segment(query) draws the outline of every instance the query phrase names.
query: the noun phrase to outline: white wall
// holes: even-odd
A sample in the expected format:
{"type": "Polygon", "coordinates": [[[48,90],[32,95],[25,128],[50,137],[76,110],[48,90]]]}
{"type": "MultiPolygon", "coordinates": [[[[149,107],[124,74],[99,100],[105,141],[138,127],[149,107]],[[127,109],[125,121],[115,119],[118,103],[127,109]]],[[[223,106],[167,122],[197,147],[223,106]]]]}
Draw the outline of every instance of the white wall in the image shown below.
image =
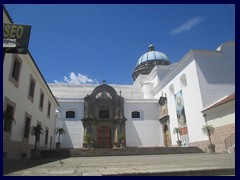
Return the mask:
{"type": "Polygon", "coordinates": [[[235,43],[230,42],[226,43],[222,46],[222,51],[210,52],[194,51],[194,56],[196,60],[197,66],[197,70],[200,84],[201,94],[203,102],[203,106],[204,108],[217,101],[223,97],[235,92],[235,43]]]}
{"type": "MultiPolygon", "coordinates": [[[[21,70],[19,76],[19,82],[18,87],[15,87],[13,83],[8,79],[11,75],[11,67],[14,60],[14,54],[5,54],[3,68],[3,106],[5,97],[9,99],[12,102],[16,104],[14,115],[15,121],[17,123],[13,123],[10,135],[10,142],[14,142],[12,148],[15,150],[4,149],[7,153],[7,158],[19,158],[20,153],[27,153],[27,157],[30,157],[30,153],[27,149],[32,147],[28,145],[34,146],[35,142],[35,137],[29,133],[28,143],[23,143],[26,120],[25,113],[31,115],[31,122],[30,127],[35,126],[39,122],[41,123],[44,131],[44,134],[40,136],[39,148],[47,148],[54,147],[55,132],[54,132],[56,123],[55,110],[57,109],[58,105],[53,96],[49,90],[46,83],[42,78],[30,55],[26,54],[27,55],[19,54],[18,56],[21,60],[21,70]],[[35,80],[36,80],[34,94],[33,103],[28,97],[30,82],[30,73],[35,80]],[[41,89],[44,94],[44,99],[42,112],[39,108],[40,99],[40,95],[41,89]],[[50,117],[47,116],[48,106],[49,101],[51,105],[50,117]],[[48,129],[48,141],[47,145],[45,145],[46,129],[48,129]],[[53,141],[51,145],[51,136],[53,141]]],[[[5,144],[9,149],[11,145],[5,144]]]]}
{"type": "Polygon", "coordinates": [[[154,84],[151,82],[144,82],[142,86],[143,98],[146,99],[153,99],[154,98],[153,94],[153,90],[152,92],[154,84]]]}
{"type": "MultiPolygon", "coordinates": [[[[124,114],[127,119],[126,124],[126,140],[127,146],[131,147],[138,146],[140,147],[145,146],[163,146],[162,137],[162,129],[161,125],[159,121],[159,106],[157,102],[152,100],[145,100],[145,102],[131,102],[130,103],[128,99],[124,106],[124,114]],[[141,119],[131,119],[131,111],[141,111],[141,119]]],[[[58,125],[62,127],[67,131],[66,135],[61,137],[62,147],[67,148],[81,148],[83,141],[83,127],[81,119],[83,118],[84,106],[83,102],[81,101],[79,102],[60,102],[60,109],[58,125]],[[76,118],[72,119],[65,119],[65,113],[69,110],[76,110],[76,118]]],[[[57,142],[57,136],[56,139],[57,142]]]]}
{"type": "Polygon", "coordinates": [[[214,108],[206,111],[207,112],[203,112],[206,114],[205,120],[206,118],[207,123],[213,125],[214,127],[218,127],[230,124],[235,124],[235,101],[232,101],[225,104],[214,108]]]}
{"type": "Polygon", "coordinates": [[[82,148],[83,146],[83,126],[81,121],[64,121],[64,123],[63,128],[67,131],[66,135],[62,136],[62,147],[65,148],[82,148]]]}
{"type": "Polygon", "coordinates": [[[159,106],[157,102],[150,102],[150,103],[146,101],[140,102],[135,102],[127,101],[126,99],[124,106],[124,114],[127,120],[126,123],[126,143],[128,147],[146,147],[163,146],[162,135],[162,129],[161,124],[159,121],[160,114],[159,110],[159,106]],[[130,116],[132,111],[139,111],[141,115],[141,119],[134,119],[130,116]]]}
{"type": "MultiPolygon", "coordinates": [[[[60,84],[53,83],[49,83],[48,85],[56,97],[61,100],[62,99],[85,99],[83,98],[87,96],[87,94],[91,94],[92,92],[99,84],[68,84],[64,83],[60,84]]],[[[108,84],[108,85],[113,87],[116,91],[119,96],[121,90],[121,95],[126,98],[132,98],[134,99],[143,97],[141,90],[142,89],[134,89],[132,85],[124,85],[108,84]]]]}
{"type": "MultiPolygon", "coordinates": [[[[37,124],[37,121],[41,122],[45,132],[45,127],[49,127],[48,144],[48,149],[50,146],[50,137],[52,136],[54,140],[55,118],[55,110],[58,106],[52,95],[46,85],[34,64],[31,59],[29,55],[18,55],[22,61],[21,69],[19,79],[19,85],[17,89],[13,83],[9,81],[9,77],[11,72],[11,65],[13,61],[13,54],[6,54],[5,56],[3,72],[3,96],[7,97],[16,104],[16,107],[14,117],[17,123],[13,125],[11,136],[12,141],[22,142],[24,133],[25,125],[25,111],[32,116],[31,122],[31,126],[37,124]],[[30,73],[36,81],[35,88],[34,99],[32,103],[28,98],[29,87],[30,79],[30,73]],[[44,100],[43,111],[39,111],[40,93],[40,88],[44,93],[44,100]],[[51,107],[50,118],[47,117],[48,100],[51,102],[51,107]]],[[[40,142],[40,146],[44,147],[45,135],[41,135],[40,142]]],[[[29,135],[29,144],[35,144],[35,137],[29,135]]]]}
{"type": "MultiPolygon", "coordinates": [[[[60,140],[62,144],[61,146],[64,148],[81,148],[83,143],[83,127],[81,119],[83,118],[84,112],[84,105],[83,100],[78,100],[72,101],[70,100],[66,99],[64,100],[59,102],[60,105],[58,118],[59,120],[57,124],[58,127],[62,127],[65,129],[66,133],[65,135],[61,136],[61,140],[60,140]],[[75,118],[66,118],[66,116],[65,116],[67,111],[75,111],[75,118]]],[[[58,140],[56,136],[56,138],[56,143],[58,140]]]]}
{"type": "Polygon", "coordinates": [[[177,73],[173,75],[175,77],[170,80],[164,88],[157,93],[155,97],[158,98],[163,94],[167,96],[168,100],[168,110],[170,118],[170,129],[172,141],[172,145],[176,145],[177,138],[175,134],[173,134],[173,129],[178,126],[177,119],[175,101],[174,95],[178,93],[181,89],[182,91],[185,109],[187,125],[188,129],[189,137],[190,142],[194,142],[203,140],[207,140],[206,136],[202,132],[201,128],[205,123],[201,113],[202,107],[201,93],[200,92],[198,79],[196,69],[195,61],[190,61],[190,64],[186,64],[185,66],[181,66],[177,73]],[[185,74],[186,75],[187,85],[185,86],[181,83],[180,77],[185,74]],[[169,88],[170,86],[174,87],[174,92],[172,93],[169,88]]]}

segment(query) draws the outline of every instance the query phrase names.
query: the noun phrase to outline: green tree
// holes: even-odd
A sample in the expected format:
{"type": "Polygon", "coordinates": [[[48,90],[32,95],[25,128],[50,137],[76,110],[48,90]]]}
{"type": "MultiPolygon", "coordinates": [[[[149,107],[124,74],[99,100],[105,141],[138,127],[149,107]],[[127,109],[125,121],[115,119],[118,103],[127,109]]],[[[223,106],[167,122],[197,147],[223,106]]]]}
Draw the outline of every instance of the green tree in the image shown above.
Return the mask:
{"type": "Polygon", "coordinates": [[[93,136],[90,134],[86,134],[84,137],[85,142],[88,143],[92,143],[93,141],[93,136]]]}
{"type": "Polygon", "coordinates": [[[118,136],[118,142],[121,143],[125,140],[125,134],[121,133],[119,133],[118,136]]]}
{"type": "Polygon", "coordinates": [[[202,126],[202,130],[204,134],[208,136],[210,144],[212,144],[211,137],[211,136],[214,132],[214,127],[212,125],[206,124],[202,126]]]}
{"type": "Polygon", "coordinates": [[[179,140],[180,129],[176,127],[173,129],[173,133],[178,135],[177,136],[178,142],[179,140]]]}
{"type": "Polygon", "coordinates": [[[44,133],[44,131],[41,124],[38,122],[36,126],[32,126],[31,129],[31,135],[34,136],[35,136],[35,151],[37,148],[37,140],[41,139],[40,138],[40,135],[44,133]]]}
{"type": "Polygon", "coordinates": [[[60,136],[65,134],[65,132],[64,128],[58,128],[55,130],[56,136],[58,133],[58,142],[60,142],[60,136]]]}

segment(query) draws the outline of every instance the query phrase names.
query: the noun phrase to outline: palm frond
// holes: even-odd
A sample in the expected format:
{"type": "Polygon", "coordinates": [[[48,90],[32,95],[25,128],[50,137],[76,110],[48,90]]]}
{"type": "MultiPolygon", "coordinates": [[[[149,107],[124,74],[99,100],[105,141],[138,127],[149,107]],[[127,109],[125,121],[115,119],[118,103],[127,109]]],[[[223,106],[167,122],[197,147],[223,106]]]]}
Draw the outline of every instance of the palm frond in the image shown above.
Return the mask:
{"type": "Polygon", "coordinates": [[[59,134],[61,135],[66,133],[64,129],[65,128],[57,128],[55,131],[56,135],[59,134]]]}
{"type": "Polygon", "coordinates": [[[209,136],[213,134],[215,130],[213,126],[208,124],[207,124],[203,126],[202,129],[203,133],[209,136]]]}
{"type": "Polygon", "coordinates": [[[175,134],[179,134],[180,133],[180,129],[176,127],[173,129],[173,133],[175,134]]]}
{"type": "Polygon", "coordinates": [[[31,129],[31,135],[33,136],[37,136],[44,133],[44,131],[41,124],[39,122],[36,126],[32,126],[31,129]]]}

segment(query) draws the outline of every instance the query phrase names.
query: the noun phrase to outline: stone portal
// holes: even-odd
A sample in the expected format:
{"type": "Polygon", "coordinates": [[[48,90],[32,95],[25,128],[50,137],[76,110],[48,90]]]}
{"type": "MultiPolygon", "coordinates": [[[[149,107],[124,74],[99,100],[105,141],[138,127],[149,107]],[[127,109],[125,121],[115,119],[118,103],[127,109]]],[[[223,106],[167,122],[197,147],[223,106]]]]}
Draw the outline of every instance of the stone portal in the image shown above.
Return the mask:
{"type": "MultiPolygon", "coordinates": [[[[83,147],[88,147],[90,142],[94,148],[115,148],[119,146],[118,137],[121,133],[125,136],[125,122],[126,120],[124,116],[124,98],[120,95],[118,95],[114,88],[104,83],[94,89],[91,95],[87,95],[84,99],[84,118],[82,119],[84,130],[84,140],[83,147]]],[[[126,142],[124,138],[124,143],[126,146],[126,142]]]]}

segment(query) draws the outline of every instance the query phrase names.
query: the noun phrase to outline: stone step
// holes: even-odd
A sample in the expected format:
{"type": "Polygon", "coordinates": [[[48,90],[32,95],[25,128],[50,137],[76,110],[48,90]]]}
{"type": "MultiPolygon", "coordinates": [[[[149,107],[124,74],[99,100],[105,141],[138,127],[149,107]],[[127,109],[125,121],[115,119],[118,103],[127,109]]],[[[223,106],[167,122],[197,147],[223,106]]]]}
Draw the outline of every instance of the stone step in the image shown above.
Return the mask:
{"type": "Polygon", "coordinates": [[[81,157],[102,156],[118,156],[125,155],[123,156],[130,155],[147,155],[168,154],[174,154],[195,153],[201,153],[203,152],[200,148],[196,147],[147,147],[141,148],[143,147],[126,147],[128,148],[118,149],[105,148],[85,149],[70,149],[50,150],[43,150],[42,152],[42,156],[45,157],[81,157]]]}
{"type": "Polygon", "coordinates": [[[173,154],[192,153],[200,153],[203,151],[197,147],[158,147],[156,148],[135,148],[115,149],[97,149],[99,148],[93,149],[74,149],[70,150],[71,154],[71,156],[108,156],[127,155],[145,155],[152,154],[150,155],[157,154],[173,154]]]}
{"type": "Polygon", "coordinates": [[[215,152],[219,153],[226,152],[227,151],[225,145],[223,144],[219,144],[215,146],[215,152]]]}

